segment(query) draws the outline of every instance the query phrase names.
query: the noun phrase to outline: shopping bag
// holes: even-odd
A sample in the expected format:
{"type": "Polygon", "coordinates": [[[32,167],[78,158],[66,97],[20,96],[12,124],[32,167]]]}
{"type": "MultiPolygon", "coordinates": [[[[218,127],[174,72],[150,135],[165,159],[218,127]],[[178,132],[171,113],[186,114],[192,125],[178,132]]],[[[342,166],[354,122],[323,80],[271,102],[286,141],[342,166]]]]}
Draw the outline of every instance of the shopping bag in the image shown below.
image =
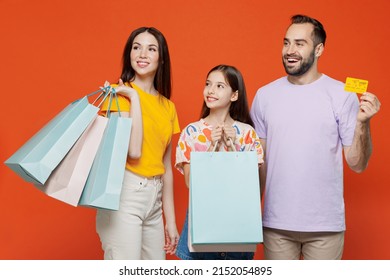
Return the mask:
{"type": "Polygon", "coordinates": [[[53,119],[48,123],[31,138],[9,158],[4,163],[21,177],[28,182],[40,185],[44,184],[51,173],[65,156],[80,136],[97,115],[99,109],[88,102],[87,96],[70,104],[53,119]]]}
{"type": "Polygon", "coordinates": [[[257,247],[257,244],[253,243],[238,243],[224,244],[226,243],[220,244],[194,244],[192,243],[191,234],[191,219],[189,214],[188,221],[188,247],[190,252],[255,252],[257,247]]]}
{"type": "Polygon", "coordinates": [[[99,149],[94,161],[80,200],[79,205],[115,210],[119,210],[120,197],[124,175],[128,150],[132,122],[132,118],[126,118],[110,114],[108,124],[103,136],[99,149]]]}
{"type": "Polygon", "coordinates": [[[190,199],[191,239],[192,245],[209,244],[256,244],[262,242],[263,238],[262,233],[262,226],[260,200],[260,189],[259,184],[258,161],[257,155],[255,151],[249,152],[191,152],[190,179],[190,199]]]}
{"type": "Polygon", "coordinates": [[[37,185],[35,186],[49,196],[74,206],[77,206],[89,174],[91,168],[96,155],[106,127],[108,119],[102,116],[98,116],[87,128],[65,157],[49,177],[43,186],[37,185]]]}

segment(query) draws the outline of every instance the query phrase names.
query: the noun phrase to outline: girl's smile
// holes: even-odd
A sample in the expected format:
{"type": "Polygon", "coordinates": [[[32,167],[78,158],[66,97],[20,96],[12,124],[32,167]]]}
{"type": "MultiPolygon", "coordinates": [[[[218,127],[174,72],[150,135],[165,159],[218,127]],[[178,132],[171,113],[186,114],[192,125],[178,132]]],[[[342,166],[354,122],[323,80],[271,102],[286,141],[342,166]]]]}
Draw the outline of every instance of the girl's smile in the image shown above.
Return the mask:
{"type": "Polygon", "coordinates": [[[203,94],[207,106],[211,109],[223,108],[228,110],[230,106],[231,102],[236,100],[236,95],[233,91],[229,84],[227,83],[223,74],[221,71],[212,71],[209,75],[206,82],[203,94]]]}

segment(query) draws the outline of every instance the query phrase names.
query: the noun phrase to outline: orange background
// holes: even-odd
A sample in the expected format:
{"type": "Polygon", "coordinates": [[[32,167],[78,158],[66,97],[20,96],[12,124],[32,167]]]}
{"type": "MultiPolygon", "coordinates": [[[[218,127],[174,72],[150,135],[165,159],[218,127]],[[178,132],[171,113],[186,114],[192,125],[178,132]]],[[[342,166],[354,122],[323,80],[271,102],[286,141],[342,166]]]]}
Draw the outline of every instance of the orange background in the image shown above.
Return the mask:
{"type": "MultiPolygon", "coordinates": [[[[122,51],[130,31],[141,26],[155,26],[163,32],[169,42],[173,71],[173,100],[176,104],[182,129],[188,123],[198,119],[202,102],[202,92],[206,73],[214,66],[221,63],[236,65],[242,72],[246,82],[250,103],[258,87],[284,75],[281,59],[282,40],[291,15],[300,12],[318,18],[324,25],[328,35],[325,52],[320,60],[320,71],[342,81],[348,76],[369,80],[369,91],[376,93],[382,103],[381,111],[373,120],[371,125],[374,149],[368,170],[359,175],[345,170],[345,194],[347,227],[345,243],[344,259],[390,259],[390,230],[389,145],[385,144],[389,135],[388,84],[389,64],[389,1],[338,0],[322,1],[266,1],[188,0],[159,1],[100,0],[82,1],[42,0],[38,1],[16,0],[0,0],[1,63],[0,74],[2,91],[0,161],[4,162],[10,156],[38,130],[70,102],[97,89],[105,80],[118,81],[122,51]]],[[[0,259],[101,259],[103,255],[95,228],[95,209],[80,207],[75,208],[46,196],[20,178],[2,163],[0,168],[0,259]]],[[[177,223],[180,232],[183,222],[188,200],[188,193],[181,175],[174,170],[177,223]]],[[[255,259],[263,259],[262,248],[259,244],[255,259]]],[[[173,139],[176,146],[178,137],[173,139]]]]}

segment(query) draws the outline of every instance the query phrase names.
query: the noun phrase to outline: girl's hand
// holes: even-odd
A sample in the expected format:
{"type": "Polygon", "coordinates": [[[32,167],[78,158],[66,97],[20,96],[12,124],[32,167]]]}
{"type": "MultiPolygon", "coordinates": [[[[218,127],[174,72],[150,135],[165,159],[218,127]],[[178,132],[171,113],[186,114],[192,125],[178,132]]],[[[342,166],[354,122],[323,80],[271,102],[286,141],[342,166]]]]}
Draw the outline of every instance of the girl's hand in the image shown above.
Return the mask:
{"type": "Polygon", "coordinates": [[[179,234],[178,232],[175,224],[170,225],[166,224],[165,229],[165,242],[164,249],[166,252],[166,253],[171,255],[175,254],[177,247],[179,238],[179,234]]]}
{"type": "Polygon", "coordinates": [[[216,127],[212,129],[211,134],[211,142],[212,142],[210,147],[209,150],[213,150],[215,145],[218,143],[218,145],[216,151],[218,151],[222,143],[221,143],[223,132],[223,125],[217,125],[216,127]]]}
{"type": "Polygon", "coordinates": [[[235,150],[233,146],[232,148],[232,143],[234,144],[236,137],[236,129],[232,126],[224,126],[223,129],[223,141],[225,146],[230,150],[235,150]]]}

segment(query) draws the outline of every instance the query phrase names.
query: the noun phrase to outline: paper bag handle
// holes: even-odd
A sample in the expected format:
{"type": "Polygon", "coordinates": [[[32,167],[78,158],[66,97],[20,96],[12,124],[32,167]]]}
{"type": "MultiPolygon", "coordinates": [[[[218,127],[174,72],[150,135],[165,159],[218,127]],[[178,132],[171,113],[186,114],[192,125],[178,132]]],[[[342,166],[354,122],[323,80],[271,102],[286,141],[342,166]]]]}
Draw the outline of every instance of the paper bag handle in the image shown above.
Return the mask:
{"type": "MultiPolygon", "coordinates": [[[[89,97],[96,94],[100,93],[98,97],[92,102],[93,106],[99,99],[103,98],[97,106],[98,107],[100,108],[107,97],[109,96],[109,106],[107,112],[107,117],[109,117],[111,109],[112,100],[112,96],[114,96],[115,97],[118,110],[119,117],[121,117],[121,113],[119,104],[117,94],[114,88],[110,86],[106,86],[108,87],[102,87],[98,90],[86,95],[86,97],[89,97]]],[[[72,104],[81,100],[81,98],[72,102],[72,104]]]]}
{"type": "MultiPolygon", "coordinates": [[[[93,103],[93,105],[96,101],[97,100],[100,98],[101,98],[101,96],[105,94],[105,89],[106,91],[107,87],[103,88],[99,88],[101,89],[95,91],[91,93],[86,95],[85,97],[89,97],[96,94],[100,93],[98,97],[97,97],[93,103]]],[[[83,98],[80,98],[72,102],[72,104],[77,102],[83,98]]]]}
{"type": "Polygon", "coordinates": [[[111,113],[112,97],[113,96],[115,98],[118,110],[119,117],[121,117],[121,113],[120,108],[116,91],[113,87],[109,87],[109,89],[108,94],[106,91],[106,95],[102,101],[99,105],[98,107],[100,107],[105,98],[109,95],[109,101],[107,113],[107,117],[109,117],[111,113]]]}
{"type": "MultiPolygon", "coordinates": [[[[229,137],[228,139],[230,142],[232,148],[235,153],[236,151],[236,149],[234,144],[231,138],[229,137]]],[[[216,141],[216,142],[212,151],[213,152],[215,152],[218,145],[219,141],[216,141]]]]}

